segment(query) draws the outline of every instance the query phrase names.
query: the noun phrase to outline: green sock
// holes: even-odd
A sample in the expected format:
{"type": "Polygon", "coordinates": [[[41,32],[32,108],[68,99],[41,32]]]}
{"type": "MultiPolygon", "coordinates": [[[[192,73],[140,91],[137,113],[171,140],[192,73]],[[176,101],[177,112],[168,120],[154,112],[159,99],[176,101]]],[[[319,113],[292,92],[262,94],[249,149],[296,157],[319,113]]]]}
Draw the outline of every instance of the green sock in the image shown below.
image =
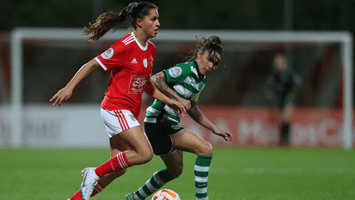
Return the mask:
{"type": "Polygon", "coordinates": [[[212,156],[206,155],[199,155],[196,160],[194,168],[195,180],[195,188],[196,192],[195,196],[198,198],[203,198],[208,196],[207,192],[207,188],[208,174],[212,156]]]}
{"type": "Polygon", "coordinates": [[[168,182],[178,177],[176,177],[170,176],[166,168],[163,169],[161,169],[154,173],[153,175],[143,186],[133,193],[133,194],[136,200],[137,199],[143,200],[152,194],[157,191],[164,185],[168,182]]]}

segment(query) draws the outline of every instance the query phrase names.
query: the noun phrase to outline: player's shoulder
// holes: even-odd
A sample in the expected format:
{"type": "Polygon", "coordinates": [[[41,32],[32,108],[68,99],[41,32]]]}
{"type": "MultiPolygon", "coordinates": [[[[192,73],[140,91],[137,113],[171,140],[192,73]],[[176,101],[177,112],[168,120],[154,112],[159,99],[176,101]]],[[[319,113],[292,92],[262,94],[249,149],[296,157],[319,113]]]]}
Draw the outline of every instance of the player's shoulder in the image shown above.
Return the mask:
{"type": "Polygon", "coordinates": [[[196,73],[197,75],[197,71],[195,67],[194,62],[182,62],[184,63],[179,63],[167,70],[172,77],[176,78],[180,76],[187,76],[192,73],[196,73]]]}
{"type": "Polygon", "coordinates": [[[154,44],[149,40],[148,41],[148,45],[147,43],[149,51],[150,51],[155,54],[154,55],[156,54],[156,48],[154,44]]]}
{"type": "Polygon", "coordinates": [[[128,34],[119,40],[120,43],[127,46],[128,45],[134,42],[135,41],[135,37],[134,37],[133,33],[130,33],[128,34]]]}
{"type": "Polygon", "coordinates": [[[114,48],[128,48],[130,45],[131,44],[135,41],[134,36],[133,37],[132,33],[130,33],[126,35],[119,40],[115,42],[112,46],[114,48]]]}
{"type": "Polygon", "coordinates": [[[148,44],[150,48],[156,49],[155,45],[154,44],[154,43],[149,40],[148,39],[148,44]]]}
{"type": "Polygon", "coordinates": [[[125,43],[123,43],[124,39],[127,38],[127,34],[126,36],[115,42],[111,45],[111,48],[116,49],[114,50],[119,49],[125,49],[126,47],[125,43]]]}
{"type": "Polygon", "coordinates": [[[185,62],[179,63],[174,66],[179,67],[180,67],[186,70],[192,70],[190,69],[195,68],[195,65],[193,61],[187,61],[189,62],[185,62]]]}

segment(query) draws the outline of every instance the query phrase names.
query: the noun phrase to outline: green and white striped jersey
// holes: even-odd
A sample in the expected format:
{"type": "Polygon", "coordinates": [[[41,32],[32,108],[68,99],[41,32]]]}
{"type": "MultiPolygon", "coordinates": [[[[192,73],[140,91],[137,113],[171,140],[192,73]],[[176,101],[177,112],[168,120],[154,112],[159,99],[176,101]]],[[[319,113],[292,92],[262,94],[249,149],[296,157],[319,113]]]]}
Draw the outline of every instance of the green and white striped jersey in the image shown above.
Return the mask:
{"type": "MultiPolygon", "coordinates": [[[[162,71],[165,73],[166,81],[169,87],[175,91],[179,96],[185,99],[197,102],[199,97],[200,92],[202,91],[205,86],[206,80],[206,76],[203,76],[200,80],[198,73],[197,63],[194,61],[189,62],[180,63],[173,67],[169,69],[162,71]]],[[[146,114],[144,122],[153,123],[158,123],[165,120],[171,121],[176,124],[180,123],[180,119],[177,112],[158,100],[155,100],[151,106],[147,108],[146,114]]]]}

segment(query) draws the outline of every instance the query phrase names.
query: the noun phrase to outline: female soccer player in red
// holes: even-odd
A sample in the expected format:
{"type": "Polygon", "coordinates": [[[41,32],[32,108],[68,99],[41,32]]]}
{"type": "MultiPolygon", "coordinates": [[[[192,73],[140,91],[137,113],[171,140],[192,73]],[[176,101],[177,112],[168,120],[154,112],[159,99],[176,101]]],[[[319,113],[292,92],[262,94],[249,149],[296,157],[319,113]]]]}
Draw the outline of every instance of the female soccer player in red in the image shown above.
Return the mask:
{"type": "MultiPolygon", "coordinates": [[[[211,144],[191,131],[179,126],[180,119],[177,113],[163,103],[156,99],[151,106],[147,109],[144,121],[145,131],[155,154],[160,156],[166,167],[155,172],[151,178],[141,187],[136,191],[127,195],[125,200],[143,200],[161,188],[165,184],[181,175],[183,168],[183,151],[196,154],[197,156],[194,168],[195,180],[195,192],[196,200],[208,200],[207,188],[208,176],[213,150],[211,144]]],[[[224,53],[221,43],[221,39],[216,36],[212,36],[207,39],[203,38],[198,44],[197,48],[188,62],[180,63],[153,76],[152,81],[160,91],[186,105],[187,112],[192,119],[218,136],[223,137],[226,141],[230,141],[234,138],[230,132],[220,129],[207,119],[199,109],[197,105],[200,94],[204,88],[206,83],[206,75],[217,69],[224,53]]]]}
{"type": "Polygon", "coordinates": [[[84,33],[91,34],[89,41],[95,41],[99,39],[112,28],[120,24],[127,19],[129,19],[130,25],[134,28],[134,32],[128,34],[113,44],[107,51],[96,57],[80,68],[70,82],[53,96],[50,101],[60,106],[63,100],[70,98],[75,87],[80,81],[94,70],[100,68],[106,71],[112,70],[109,78],[108,87],[101,105],[101,113],[110,141],[111,159],[95,168],[87,168],[83,170],[83,181],[79,191],[69,199],[82,199],[87,200],[101,190],[119,176],[125,173],[126,168],[136,165],[143,164],[151,160],[153,156],[153,152],[149,143],[140,125],[137,120],[140,110],[143,90],[144,91],[180,112],[183,117],[186,112],[182,104],[169,98],[154,87],[150,81],[150,76],[152,71],[152,67],[156,54],[156,48],[148,39],[156,37],[158,29],[160,25],[159,20],[158,8],[153,3],[143,2],[137,3],[135,2],[130,4],[118,14],[110,13],[105,13],[99,16],[96,22],[85,28],[84,33]]]}

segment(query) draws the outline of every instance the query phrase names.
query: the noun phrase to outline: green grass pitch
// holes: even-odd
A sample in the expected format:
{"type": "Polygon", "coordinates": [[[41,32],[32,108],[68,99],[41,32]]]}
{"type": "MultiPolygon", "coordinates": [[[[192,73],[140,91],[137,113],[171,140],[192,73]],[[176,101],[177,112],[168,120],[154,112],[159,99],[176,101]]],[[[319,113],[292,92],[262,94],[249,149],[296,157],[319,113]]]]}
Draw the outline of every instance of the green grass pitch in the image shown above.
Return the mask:
{"type": "MultiPolygon", "coordinates": [[[[332,200],[343,200],[355,199],[355,155],[353,150],[349,151],[341,149],[301,148],[245,148],[215,147],[209,176],[208,189],[210,200],[332,200]]],[[[78,190],[82,180],[80,171],[87,166],[96,166],[109,159],[109,150],[103,149],[24,148],[16,149],[0,148],[0,199],[17,200],[29,199],[42,200],[66,200],[78,190]]],[[[130,168],[125,175],[117,179],[102,192],[91,199],[113,200],[124,199],[126,194],[137,189],[157,170],[163,168],[163,162],[156,156],[147,164],[130,168]]],[[[194,200],[194,180],[193,169],[196,156],[190,153],[184,153],[184,172],[179,178],[167,184],[164,188],[168,188],[177,192],[183,200],[194,200]]]]}

